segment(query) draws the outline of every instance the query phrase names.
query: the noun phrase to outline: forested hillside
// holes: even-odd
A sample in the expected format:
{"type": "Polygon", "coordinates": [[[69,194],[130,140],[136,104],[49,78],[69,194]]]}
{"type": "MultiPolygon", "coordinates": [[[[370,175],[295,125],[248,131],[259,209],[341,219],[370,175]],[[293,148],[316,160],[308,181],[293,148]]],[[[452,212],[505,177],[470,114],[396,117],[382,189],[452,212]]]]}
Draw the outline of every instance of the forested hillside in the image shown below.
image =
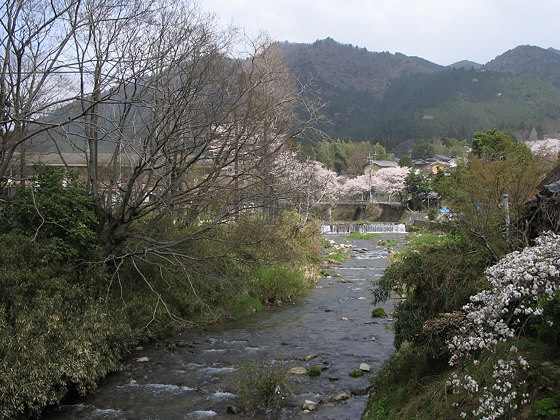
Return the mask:
{"type": "Polygon", "coordinates": [[[519,75],[531,76],[538,79],[550,82],[557,87],[560,87],[560,51],[552,48],[546,49],[533,46],[526,45],[519,46],[500,55],[485,65],[484,67],[488,70],[511,73],[519,75]]]}
{"type": "Polygon", "coordinates": [[[288,64],[297,78],[304,80],[313,79],[322,98],[328,103],[325,110],[331,122],[321,127],[334,139],[380,142],[391,151],[398,151],[412,142],[436,136],[466,139],[478,130],[496,127],[512,132],[521,139],[526,138],[534,126],[539,136],[556,134],[560,128],[560,65],[560,55],[557,50],[534,47],[519,47],[500,56],[480,69],[466,61],[445,68],[420,58],[385,52],[370,52],[365,49],[339,43],[329,38],[311,44],[279,43],[288,64]]]}

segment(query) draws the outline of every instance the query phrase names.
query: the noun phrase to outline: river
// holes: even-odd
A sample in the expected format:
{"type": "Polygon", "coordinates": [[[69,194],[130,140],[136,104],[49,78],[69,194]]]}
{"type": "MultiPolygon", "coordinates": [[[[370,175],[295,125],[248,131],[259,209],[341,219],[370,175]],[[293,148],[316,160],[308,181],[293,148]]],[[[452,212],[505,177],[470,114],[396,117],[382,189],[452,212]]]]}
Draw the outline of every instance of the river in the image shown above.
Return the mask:
{"type": "MultiPolygon", "coordinates": [[[[359,419],[366,405],[370,377],[393,352],[392,318],[372,318],[371,281],[378,279],[388,264],[388,251],[373,240],[351,240],[336,234],[325,234],[326,238],[339,243],[350,243],[352,257],[342,265],[334,265],[327,269],[332,276],[322,277],[314,288],[301,301],[268,309],[249,317],[196,332],[182,332],[171,340],[178,345],[171,351],[165,343],[154,343],[140,348],[124,363],[123,370],[106,378],[94,394],[87,396],[75,404],[63,406],[43,417],[47,419],[215,419],[254,418],[291,419],[296,418],[317,419],[359,419]],[[283,409],[253,414],[243,412],[239,383],[245,383],[248,365],[266,371],[287,371],[292,368],[317,366],[323,369],[318,377],[286,373],[282,375],[283,409]],[[370,365],[372,370],[357,378],[348,375],[363,363],[370,365]],[[302,411],[302,403],[306,400],[317,402],[317,409],[305,415],[302,411]]],[[[383,239],[404,238],[405,233],[381,233],[383,239]]],[[[388,302],[381,305],[390,315],[394,303],[388,302]]]]}

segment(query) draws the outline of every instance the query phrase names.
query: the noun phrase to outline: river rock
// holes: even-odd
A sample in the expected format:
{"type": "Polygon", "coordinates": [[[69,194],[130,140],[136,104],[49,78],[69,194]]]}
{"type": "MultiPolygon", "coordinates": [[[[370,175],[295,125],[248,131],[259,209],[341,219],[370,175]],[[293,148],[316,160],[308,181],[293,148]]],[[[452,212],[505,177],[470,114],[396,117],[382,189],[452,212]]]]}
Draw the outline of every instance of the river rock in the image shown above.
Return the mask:
{"type": "Polygon", "coordinates": [[[307,374],[307,370],[305,367],[297,366],[299,367],[294,367],[289,370],[288,372],[289,374],[298,375],[305,375],[307,374]]]}
{"type": "Polygon", "coordinates": [[[367,395],[369,390],[369,388],[354,388],[350,391],[352,395],[356,396],[360,396],[367,395]]]}
{"type": "Polygon", "coordinates": [[[359,367],[359,370],[361,370],[365,372],[370,372],[371,370],[371,366],[365,363],[361,363],[359,367]]]}
{"type": "Polygon", "coordinates": [[[302,410],[314,411],[317,409],[317,405],[319,405],[315,402],[310,400],[305,400],[302,404],[301,409],[302,407],[302,410]]]}
{"type": "Polygon", "coordinates": [[[341,391],[336,393],[331,397],[331,401],[342,401],[346,400],[351,397],[351,396],[350,392],[345,391],[341,391]]]}
{"type": "Polygon", "coordinates": [[[227,406],[226,411],[227,414],[238,414],[240,411],[238,407],[230,405],[231,406],[227,406]]]}
{"type": "Polygon", "coordinates": [[[134,349],[137,351],[141,351],[144,350],[144,347],[142,346],[138,346],[134,349]]]}
{"type": "Polygon", "coordinates": [[[347,317],[342,317],[341,320],[344,321],[349,321],[349,318],[347,317]]]}
{"type": "Polygon", "coordinates": [[[138,363],[144,363],[149,361],[149,358],[147,357],[142,357],[135,359],[135,362],[138,363]]]}
{"type": "Polygon", "coordinates": [[[317,357],[316,356],[315,354],[308,354],[310,355],[306,355],[304,358],[304,361],[308,361],[317,357]]]}

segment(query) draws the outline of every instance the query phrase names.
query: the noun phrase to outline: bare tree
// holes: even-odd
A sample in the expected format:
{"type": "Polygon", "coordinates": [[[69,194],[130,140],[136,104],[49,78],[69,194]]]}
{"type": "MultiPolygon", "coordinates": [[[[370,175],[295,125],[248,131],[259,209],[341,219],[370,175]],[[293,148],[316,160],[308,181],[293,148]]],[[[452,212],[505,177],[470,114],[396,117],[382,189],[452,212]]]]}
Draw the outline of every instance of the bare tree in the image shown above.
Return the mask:
{"type": "MultiPolygon", "coordinates": [[[[232,29],[218,29],[212,17],[204,14],[193,3],[163,0],[129,2],[124,0],[66,0],[65,8],[57,9],[54,2],[34,1],[52,13],[54,23],[44,23],[28,36],[19,35],[21,48],[26,51],[29,38],[38,46],[29,51],[29,68],[14,74],[12,58],[5,58],[2,84],[2,175],[6,172],[17,146],[39,137],[51,139],[53,148],[78,150],[84,156],[90,193],[97,197],[98,233],[103,245],[100,258],[118,268],[124,260],[130,261],[159,299],[159,295],[141,268],[142,262],[158,260],[161,269],[180,270],[188,280],[193,257],[183,245],[202,238],[217,226],[231,221],[241,212],[259,209],[271,214],[281,199],[286,199],[293,190],[282,183],[290,173],[288,165],[280,159],[295,138],[302,135],[316,116],[317,107],[312,102],[302,103],[304,86],[298,84],[288,71],[274,43],[265,38],[249,40],[232,29]],[[188,235],[170,238],[161,235],[160,222],[170,216],[190,226],[188,235]],[[56,78],[62,75],[71,82],[66,89],[54,89],[56,78]],[[112,158],[108,166],[99,160],[101,147],[111,152],[112,158]],[[43,91],[55,99],[42,105],[38,98],[43,91]],[[297,106],[307,111],[305,122],[298,118],[297,106]],[[243,54],[232,53],[242,46],[243,54]]],[[[11,54],[17,49],[9,33],[2,46],[11,54]]],[[[8,22],[6,32],[18,34],[8,22]]],[[[22,3],[14,0],[11,7],[20,7],[22,3]]],[[[6,14],[14,12],[6,5],[6,14]]]]}
{"type": "Polygon", "coordinates": [[[14,158],[19,154],[22,168],[24,166],[25,146],[36,135],[56,125],[40,118],[74,99],[65,91],[65,82],[68,75],[67,69],[73,67],[67,56],[69,42],[80,23],[78,17],[82,0],[30,0],[26,1],[14,0],[6,0],[1,4],[0,33],[0,47],[2,51],[0,62],[0,180],[5,179],[7,175],[14,172],[14,158]]]}

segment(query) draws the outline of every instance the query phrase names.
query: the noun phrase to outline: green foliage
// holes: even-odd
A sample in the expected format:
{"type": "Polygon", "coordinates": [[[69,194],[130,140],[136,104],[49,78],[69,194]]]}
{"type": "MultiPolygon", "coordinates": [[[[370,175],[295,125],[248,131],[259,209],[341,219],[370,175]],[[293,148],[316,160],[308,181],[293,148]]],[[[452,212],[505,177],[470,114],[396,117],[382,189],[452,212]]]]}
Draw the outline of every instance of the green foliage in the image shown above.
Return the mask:
{"type": "Polygon", "coordinates": [[[431,185],[430,181],[426,179],[424,175],[415,171],[410,171],[405,180],[405,185],[407,193],[411,195],[412,207],[417,210],[422,209],[423,205],[423,201],[431,191],[431,185]]]}
{"type": "MultiPolygon", "coordinates": [[[[478,392],[453,394],[448,383],[454,372],[445,361],[433,358],[429,352],[419,347],[406,343],[390,357],[376,374],[372,382],[372,392],[363,419],[385,418],[405,420],[409,419],[460,418],[460,412],[466,412],[469,419],[473,409],[480,404],[478,392]],[[382,413],[384,417],[375,417],[382,413]]],[[[559,399],[560,370],[557,347],[547,345],[532,340],[522,339],[499,344],[495,353],[487,352],[480,355],[477,369],[471,373],[479,383],[479,391],[483,391],[483,387],[492,387],[494,367],[498,360],[507,360],[511,355],[510,349],[512,345],[518,346],[518,354],[529,361],[528,371],[520,370],[512,380],[519,388],[518,401],[524,392],[534,401],[545,401],[536,405],[540,411],[542,418],[555,418],[551,411],[556,409],[553,404],[559,399]]],[[[529,406],[519,403],[517,411],[504,414],[503,418],[536,418],[535,404],[529,406]]]]}
{"type": "Polygon", "coordinates": [[[555,400],[551,398],[547,397],[536,401],[533,404],[533,408],[534,412],[538,417],[547,419],[551,419],[555,418],[558,413],[558,406],[555,400]]]}
{"type": "Polygon", "coordinates": [[[236,223],[209,230],[204,235],[187,240],[201,227],[178,223],[163,218],[153,229],[160,229],[162,238],[183,240],[175,250],[176,255],[171,259],[164,255],[151,254],[124,260],[119,271],[119,282],[113,282],[110,295],[116,302],[123,297],[132,325],[148,336],[156,336],[169,332],[178,325],[198,324],[242,316],[261,310],[261,302],[288,301],[302,296],[313,281],[313,265],[321,248],[317,227],[301,227],[297,218],[292,213],[284,213],[277,218],[245,217],[236,223]]]}
{"type": "Polygon", "coordinates": [[[560,345],[560,291],[556,290],[551,299],[545,299],[539,303],[543,310],[543,314],[542,316],[532,320],[530,324],[532,333],[540,340],[547,343],[558,346],[560,345]]]}
{"type": "Polygon", "coordinates": [[[398,161],[399,166],[404,167],[408,167],[413,168],[414,166],[411,157],[407,155],[403,155],[398,161]]]}
{"type": "Polygon", "coordinates": [[[241,401],[247,410],[270,409],[280,409],[283,405],[288,389],[286,372],[282,367],[274,364],[266,363],[258,364],[244,363],[238,373],[236,384],[240,389],[240,395],[241,401]]]}
{"type": "Polygon", "coordinates": [[[394,156],[386,151],[385,147],[379,143],[367,142],[347,142],[339,139],[333,142],[323,141],[316,144],[307,146],[306,152],[311,158],[320,162],[327,168],[342,174],[354,176],[363,174],[364,165],[366,165],[368,156],[373,156],[378,160],[393,160],[394,156]]]}
{"type": "MultiPolygon", "coordinates": [[[[431,234],[427,235],[408,236],[407,243],[408,247],[402,248],[393,257],[391,266],[387,268],[373,292],[375,303],[386,300],[392,291],[407,297],[396,305],[393,315],[395,319],[395,344],[398,348],[404,341],[423,343],[437,353],[444,337],[429,336],[422,335],[424,323],[443,312],[451,312],[460,308],[478,288],[477,280],[481,278],[488,261],[487,252],[483,249],[471,248],[470,244],[459,236],[442,236],[431,234]]],[[[442,347],[445,355],[445,346],[442,347]]]]}
{"type": "Polygon", "coordinates": [[[497,129],[481,131],[475,133],[472,140],[471,153],[481,158],[485,158],[489,160],[502,160],[512,156],[521,161],[531,160],[532,155],[530,149],[523,143],[514,141],[513,137],[506,133],[497,129]]]}
{"type": "Polygon", "coordinates": [[[370,407],[369,406],[364,417],[370,420],[389,420],[389,413],[388,406],[390,402],[390,396],[385,396],[370,407]]]}
{"type": "Polygon", "coordinates": [[[316,377],[320,375],[322,371],[321,367],[317,366],[310,366],[310,367],[307,372],[310,377],[316,377]]]}
{"type": "Polygon", "coordinates": [[[429,158],[437,154],[452,157],[462,157],[465,155],[465,151],[469,144],[466,140],[460,140],[453,138],[432,137],[431,139],[421,139],[414,144],[412,151],[412,157],[424,159],[429,158]]]}
{"type": "Polygon", "coordinates": [[[38,414],[46,405],[55,403],[70,391],[82,394],[96,386],[98,380],[119,367],[121,358],[134,338],[123,313],[118,307],[108,308],[102,298],[109,281],[106,275],[94,267],[74,268],[60,259],[60,254],[50,241],[38,241],[16,233],[0,235],[0,337],[0,405],[2,418],[13,418],[23,415],[32,417],[38,414]]]}
{"type": "Polygon", "coordinates": [[[328,240],[323,237],[320,237],[320,242],[324,249],[328,249],[332,248],[332,243],[328,241],[328,240]]]}
{"type": "Polygon", "coordinates": [[[263,266],[255,270],[254,277],[251,282],[252,288],[259,297],[261,301],[265,302],[286,301],[291,301],[303,295],[307,289],[309,285],[306,281],[303,275],[299,270],[280,265],[274,265],[270,266],[263,266]]]}
{"type": "Polygon", "coordinates": [[[375,318],[385,318],[387,317],[387,313],[386,312],[383,308],[379,307],[372,310],[372,317],[375,318]]]}
{"type": "Polygon", "coordinates": [[[338,250],[334,250],[329,252],[326,257],[327,262],[332,263],[338,264],[342,264],[348,257],[349,259],[349,253],[338,250]]]}
{"type": "Polygon", "coordinates": [[[351,233],[347,235],[343,235],[343,237],[359,240],[373,240],[378,239],[382,236],[381,235],[376,233],[369,233],[351,232],[351,233]]]}
{"type": "Polygon", "coordinates": [[[377,241],[377,245],[380,246],[384,246],[387,248],[388,252],[392,252],[393,248],[397,246],[399,241],[397,238],[392,238],[394,239],[386,240],[381,240],[377,241]]]}
{"type": "Polygon", "coordinates": [[[364,372],[362,370],[358,369],[349,372],[349,376],[353,377],[354,378],[360,377],[364,375],[364,372]]]}
{"type": "Polygon", "coordinates": [[[40,240],[50,240],[56,251],[62,259],[87,259],[93,255],[100,246],[96,232],[97,220],[95,213],[95,199],[89,196],[86,189],[78,185],[73,179],[75,175],[66,171],[62,168],[53,168],[42,165],[34,165],[35,179],[41,185],[37,189],[27,188],[20,188],[15,195],[4,204],[0,210],[3,220],[0,229],[1,233],[14,232],[40,240]],[[63,188],[63,183],[69,177],[68,185],[63,188]]]}
{"type": "MultiPolygon", "coordinates": [[[[496,153],[487,152],[492,156],[505,156],[494,160],[488,158],[484,151],[481,159],[475,153],[470,156],[467,163],[454,170],[450,176],[438,181],[437,188],[443,199],[455,214],[462,215],[455,218],[456,229],[460,231],[474,243],[491,250],[494,259],[497,260],[509,251],[527,244],[525,220],[526,203],[536,195],[545,165],[538,159],[525,156],[524,145],[519,153],[516,145],[504,155],[501,151],[514,144],[508,136],[498,132],[498,139],[507,138],[506,146],[496,145],[496,153]],[[506,234],[506,215],[504,209],[504,194],[508,194],[509,212],[510,218],[509,239],[506,234]]],[[[486,150],[484,145],[480,150],[486,150]]]]}
{"type": "Polygon", "coordinates": [[[262,304],[259,298],[245,294],[242,294],[235,297],[231,309],[235,317],[236,316],[241,316],[251,314],[262,310],[262,304]]]}
{"type": "Polygon", "coordinates": [[[428,212],[428,218],[430,221],[434,221],[437,218],[438,214],[438,210],[434,208],[431,208],[428,212]]]}

